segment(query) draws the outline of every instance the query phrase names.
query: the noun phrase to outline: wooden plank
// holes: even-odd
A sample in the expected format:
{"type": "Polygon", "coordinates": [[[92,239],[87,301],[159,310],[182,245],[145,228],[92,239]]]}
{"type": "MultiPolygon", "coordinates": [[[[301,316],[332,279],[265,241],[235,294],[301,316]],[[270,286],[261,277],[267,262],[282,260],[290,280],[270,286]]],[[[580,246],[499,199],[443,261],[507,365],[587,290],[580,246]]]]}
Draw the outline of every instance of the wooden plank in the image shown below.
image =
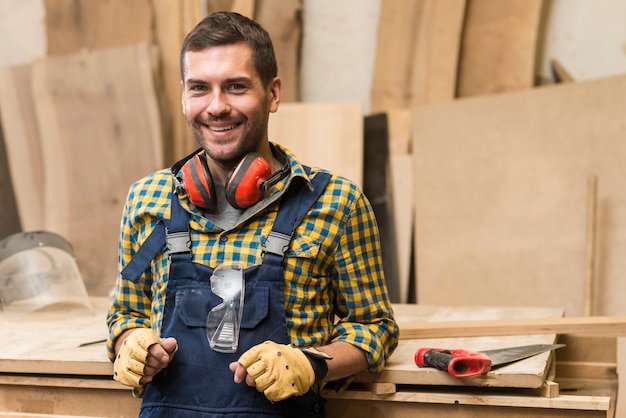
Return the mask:
{"type": "Polygon", "coordinates": [[[355,102],[322,103],[308,102],[306,103],[282,103],[277,112],[270,115],[268,132],[270,141],[283,145],[291,151],[305,164],[317,166],[334,171],[362,186],[363,182],[363,117],[362,104],[355,102]]]}
{"type": "Polygon", "coordinates": [[[93,295],[107,295],[115,284],[117,244],[121,212],[130,183],[162,166],[161,135],[157,103],[153,83],[151,50],[146,44],[139,44],[62,56],[52,56],[33,63],[33,89],[37,92],[36,113],[40,131],[44,159],[45,193],[45,228],[64,237],[73,245],[79,267],[89,293],[93,295]]]}
{"type": "Polygon", "coordinates": [[[111,0],[107,1],[75,0],[45,0],[47,42],[48,40],[48,54],[53,55],[58,54],[75,53],[84,48],[91,49],[114,47],[138,43],[152,43],[152,25],[153,17],[150,0],[111,0]]]}
{"type": "Polygon", "coordinates": [[[455,96],[456,92],[458,62],[466,4],[466,0],[428,0],[423,2],[424,6],[417,27],[417,42],[411,65],[411,99],[408,105],[412,107],[420,104],[452,100],[455,96]]]}
{"type": "Polygon", "coordinates": [[[366,391],[354,391],[337,392],[326,390],[322,395],[328,399],[328,412],[334,416],[349,417],[378,416],[373,414],[384,412],[384,417],[405,417],[417,414],[422,416],[489,417],[510,418],[523,416],[560,417],[607,417],[607,412],[610,408],[611,398],[607,396],[589,396],[563,395],[553,398],[517,395],[492,395],[483,393],[471,394],[425,391],[403,391],[381,397],[366,391]],[[470,408],[481,405],[480,409],[470,408]]]}
{"type": "Polygon", "coordinates": [[[381,5],[375,66],[372,86],[371,101],[372,113],[384,112],[430,102],[453,99],[455,94],[457,63],[466,0],[382,0],[381,5]]]}
{"type": "Polygon", "coordinates": [[[406,88],[410,80],[411,68],[416,40],[416,32],[424,7],[424,0],[382,0],[380,12],[375,64],[371,92],[371,113],[385,112],[392,109],[409,107],[411,90],[406,88]]]}
{"type": "Polygon", "coordinates": [[[302,39],[301,15],[302,11],[302,0],[275,0],[271,2],[263,1],[256,2],[255,20],[261,24],[270,34],[275,51],[278,67],[278,74],[282,81],[282,102],[298,102],[300,97],[300,64],[300,46],[302,39]]]}
{"type": "MultiPolygon", "coordinates": [[[[8,169],[9,178],[13,178],[13,187],[17,214],[13,226],[14,232],[19,232],[21,223],[21,230],[32,231],[44,229],[44,189],[45,179],[43,173],[43,162],[38,125],[32,121],[32,112],[35,107],[31,86],[31,68],[30,64],[19,65],[0,68],[0,115],[4,134],[7,159],[8,164],[3,166],[8,169]]],[[[8,209],[3,209],[2,213],[9,213],[8,209]]],[[[11,194],[2,193],[6,196],[11,194]]]]}
{"type": "Polygon", "coordinates": [[[414,227],[413,223],[414,213],[413,156],[409,155],[390,155],[390,177],[389,182],[395,237],[395,258],[399,295],[398,303],[406,303],[415,300],[410,293],[411,283],[411,266],[413,233],[414,227]]]}
{"type": "Polygon", "coordinates": [[[531,88],[534,84],[534,77],[537,42],[544,0],[468,0],[459,63],[457,93],[458,97],[464,97],[531,88]]]}
{"type": "Polygon", "coordinates": [[[382,256],[386,284],[390,300],[395,303],[401,301],[396,259],[397,254],[394,221],[392,209],[391,195],[388,190],[390,183],[388,176],[390,162],[389,157],[389,145],[387,118],[385,113],[369,115],[364,118],[364,166],[368,168],[363,172],[363,191],[371,204],[377,221],[379,231],[382,256]]]}
{"type": "MultiPolygon", "coordinates": [[[[155,22],[155,42],[159,49],[159,73],[157,80],[164,102],[164,108],[161,113],[161,117],[164,134],[163,144],[164,164],[170,165],[196,149],[198,145],[189,129],[181,107],[181,98],[182,92],[181,83],[180,62],[179,57],[182,42],[186,34],[203,18],[199,0],[172,1],[168,0],[152,0],[152,4],[155,22]]],[[[214,2],[208,2],[207,7],[211,6],[214,2]]]]}
{"type": "Polygon", "coordinates": [[[541,388],[547,379],[554,353],[549,352],[493,370],[484,375],[461,379],[451,377],[445,372],[431,368],[420,368],[414,364],[414,354],[421,347],[460,348],[477,351],[534,344],[553,344],[557,337],[554,333],[511,335],[498,335],[478,334],[474,336],[465,335],[455,329],[447,334],[435,335],[425,332],[418,334],[416,324],[446,324],[458,322],[462,319],[469,322],[483,320],[500,321],[552,319],[560,318],[563,314],[562,310],[553,308],[475,307],[464,306],[448,307],[439,307],[409,304],[394,304],[393,308],[400,327],[400,343],[380,374],[362,373],[355,376],[354,382],[391,383],[409,385],[481,387],[541,388]]]}
{"type": "Polygon", "coordinates": [[[626,196],[623,192],[623,180],[626,176],[626,147],[622,146],[626,123],[622,109],[626,108],[626,76],[622,75],[585,82],[569,83],[421,106],[414,109],[413,155],[415,159],[416,229],[417,302],[424,304],[553,306],[564,308],[570,316],[582,315],[584,282],[587,179],[590,173],[597,175],[602,186],[598,191],[598,248],[602,249],[597,261],[598,281],[595,296],[596,315],[619,315],[625,311],[621,296],[626,290],[626,259],[620,255],[626,252],[626,196]]]}
{"type": "Polygon", "coordinates": [[[401,324],[401,339],[422,338],[426,337],[435,338],[457,336],[467,337],[472,336],[496,336],[542,334],[573,334],[577,335],[611,337],[626,336],[626,316],[607,316],[603,317],[576,317],[523,319],[468,321],[415,322],[401,324]]]}

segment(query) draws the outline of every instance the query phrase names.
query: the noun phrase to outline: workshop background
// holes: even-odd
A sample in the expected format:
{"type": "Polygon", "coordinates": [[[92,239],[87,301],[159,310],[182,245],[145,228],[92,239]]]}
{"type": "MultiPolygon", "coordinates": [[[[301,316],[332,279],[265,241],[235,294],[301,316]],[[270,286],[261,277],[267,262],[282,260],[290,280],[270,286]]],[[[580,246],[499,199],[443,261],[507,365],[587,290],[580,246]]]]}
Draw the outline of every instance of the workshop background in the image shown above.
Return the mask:
{"type": "Polygon", "coordinates": [[[626,315],[626,163],[626,2],[619,0],[178,0],[1,0],[0,5],[0,124],[0,239],[21,231],[45,230],[58,233],[72,244],[89,295],[106,296],[115,284],[117,240],[121,210],[130,183],[181,158],[197,146],[187,130],[180,106],[179,46],[186,32],[204,15],[218,9],[235,10],[259,20],[274,37],[285,94],[279,112],[271,117],[270,139],[288,146],[306,163],[333,169],[360,183],[375,207],[381,231],[386,274],[393,301],[440,305],[563,307],[566,315],[626,315]]]}

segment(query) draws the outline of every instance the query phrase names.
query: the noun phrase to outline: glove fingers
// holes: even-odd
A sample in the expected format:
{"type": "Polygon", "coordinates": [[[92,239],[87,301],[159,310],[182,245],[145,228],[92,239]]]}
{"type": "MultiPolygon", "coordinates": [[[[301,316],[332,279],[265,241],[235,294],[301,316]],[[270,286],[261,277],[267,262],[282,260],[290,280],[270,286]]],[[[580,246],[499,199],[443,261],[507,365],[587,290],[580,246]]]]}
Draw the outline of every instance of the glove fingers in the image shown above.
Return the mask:
{"type": "Polygon", "coordinates": [[[264,373],[252,378],[254,378],[256,386],[258,390],[264,392],[272,385],[276,382],[276,379],[269,373],[264,373]]]}
{"type": "Polygon", "coordinates": [[[262,360],[259,360],[247,367],[247,373],[255,380],[262,375],[267,372],[267,367],[266,363],[262,360]]]}
{"type": "Polygon", "coordinates": [[[243,365],[246,369],[248,368],[254,363],[259,360],[259,346],[255,346],[250,349],[243,354],[241,356],[238,360],[239,363],[243,365]]]}

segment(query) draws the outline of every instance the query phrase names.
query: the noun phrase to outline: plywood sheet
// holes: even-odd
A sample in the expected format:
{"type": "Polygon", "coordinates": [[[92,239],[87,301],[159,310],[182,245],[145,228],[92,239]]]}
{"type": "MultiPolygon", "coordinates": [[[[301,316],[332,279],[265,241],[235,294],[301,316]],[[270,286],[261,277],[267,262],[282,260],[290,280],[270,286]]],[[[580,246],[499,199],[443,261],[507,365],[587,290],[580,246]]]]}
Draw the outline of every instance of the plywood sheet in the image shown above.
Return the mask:
{"type": "Polygon", "coordinates": [[[414,136],[413,151],[415,160],[417,302],[429,304],[484,304],[523,306],[549,306],[565,308],[567,316],[581,315],[583,306],[587,189],[587,179],[590,174],[598,175],[598,230],[595,305],[600,316],[624,314],[626,260],[622,256],[626,251],[626,148],[623,136],[626,126],[623,110],[626,106],[626,76],[620,76],[587,82],[573,83],[418,107],[414,112],[414,136]]]}
{"type": "Polygon", "coordinates": [[[382,112],[409,107],[419,104],[452,99],[455,94],[458,59],[466,0],[382,0],[381,5],[375,65],[371,96],[372,112],[382,112]]]}
{"type": "Polygon", "coordinates": [[[282,103],[277,112],[270,115],[269,128],[269,140],[283,145],[295,154],[304,164],[317,166],[334,171],[362,186],[363,170],[363,111],[360,103],[352,102],[348,103],[282,103]]]}
{"type": "MultiPolygon", "coordinates": [[[[502,336],[459,338],[416,339],[402,340],[382,373],[374,376],[364,373],[357,376],[356,381],[375,381],[379,383],[387,382],[399,384],[457,386],[475,386],[529,388],[538,388],[545,382],[553,354],[548,352],[495,369],[483,375],[460,379],[451,377],[445,372],[431,368],[418,368],[414,362],[414,354],[419,348],[431,347],[455,349],[460,348],[475,351],[522,346],[530,344],[554,344],[557,336],[549,335],[502,336]]],[[[496,307],[445,306],[397,304],[393,308],[402,333],[402,324],[418,321],[455,321],[491,319],[557,318],[563,316],[563,310],[554,308],[528,307],[511,308],[502,306],[496,307]]]]}
{"type": "Polygon", "coordinates": [[[534,85],[536,53],[544,0],[468,0],[458,71],[457,96],[462,97],[494,93],[529,88],[534,85]]]}
{"type": "Polygon", "coordinates": [[[77,54],[53,56],[33,63],[33,87],[37,94],[35,109],[41,137],[45,183],[45,229],[65,237],[74,247],[78,263],[89,294],[106,295],[115,284],[117,243],[122,209],[129,186],[134,181],[161,167],[162,161],[160,124],[153,83],[150,49],[145,43],[117,48],[105,49],[77,54]]]}
{"type": "MultiPolygon", "coordinates": [[[[182,111],[181,100],[182,91],[181,84],[180,62],[179,58],[182,42],[187,33],[203,18],[200,1],[194,0],[177,1],[173,2],[169,0],[151,0],[155,22],[155,42],[159,50],[159,76],[157,80],[164,104],[164,108],[162,112],[162,124],[164,131],[163,147],[165,164],[170,165],[195,150],[198,146],[189,129],[182,111]]],[[[206,5],[210,12],[213,7],[217,8],[222,5],[212,1],[206,5]]]]}
{"type": "Polygon", "coordinates": [[[256,2],[255,20],[261,24],[270,34],[275,51],[278,67],[278,74],[282,81],[282,102],[299,102],[300,49],[302,32],[301,21],[302,5],[301,0],[275,0],[270,2],[264,1],[256,2]]]}
{"type": "Polygon", "coordinates": [[[152,11],[150,0],[114,0],[102,1],[80,0],[45,0],[46,30],[48,45],[48,54],[52,55],[56,54],[75,53],[84,48],[91,49],[117,47],[129,44],[142,43],[152,43],[152,11]]]}

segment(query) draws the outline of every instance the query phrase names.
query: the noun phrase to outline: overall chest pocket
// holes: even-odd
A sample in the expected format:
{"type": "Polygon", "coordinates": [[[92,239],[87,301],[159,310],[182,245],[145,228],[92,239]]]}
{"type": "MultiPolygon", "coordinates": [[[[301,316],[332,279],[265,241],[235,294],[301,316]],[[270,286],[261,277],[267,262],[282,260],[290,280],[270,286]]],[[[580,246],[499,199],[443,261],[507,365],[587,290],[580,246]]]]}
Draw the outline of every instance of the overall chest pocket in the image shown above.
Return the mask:
{"type": "MultiPolygon", "coordinates": [[[[176,292],[176,305],[175,309],[176,313],[182,322],[188,327],[206,327],[207,315],[213,308],[222,303],[222,299],[214,294],[211,290],[210,284],[206,283],[198,283],[190,285],[185,285],[178,288],[176,292]]],[[[248,329],[253,329],[267,317],[269,309],[269,288],[263,287],[245,287],[244,300],[241,328],[248,329]]]]}

